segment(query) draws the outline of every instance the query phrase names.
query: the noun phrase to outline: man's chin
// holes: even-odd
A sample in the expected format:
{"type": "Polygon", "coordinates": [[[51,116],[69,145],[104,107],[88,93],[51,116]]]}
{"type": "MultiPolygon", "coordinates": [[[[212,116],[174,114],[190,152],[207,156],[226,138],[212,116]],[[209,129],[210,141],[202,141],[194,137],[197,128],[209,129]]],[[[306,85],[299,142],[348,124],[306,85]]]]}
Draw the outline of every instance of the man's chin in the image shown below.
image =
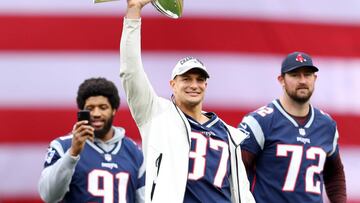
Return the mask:
{"type": "Polygon", "coordinates": [[[311,96],[297,96],[296,98],[292,98],[297,102],[303,104],[309,101],[310,97],[311,96]]]}
{"type": "Polygon", "coordinates": [[[189,99],[188,97],[188,101],[187,99],[188,103],[189,103],[197,105],[198,104],[202,102],[202,98],[200,97],[190,97],[189,99]]]}
{"type": "Polygon", "coordinates": [[[194,101],[190,100],[189,102],[188,100],[188,104],[191,106],[196,106],[200,104],[202,102],[198,100],[194,101]]]}
{"type": "Polygon", "coordinates": [[[104,138],[107,132],[108,131],[103,130],[105,129],[101,129],[97,130],[97,128],[94,132],[94,136],[97,138],[101,138],[100,139],[104,138]]]}

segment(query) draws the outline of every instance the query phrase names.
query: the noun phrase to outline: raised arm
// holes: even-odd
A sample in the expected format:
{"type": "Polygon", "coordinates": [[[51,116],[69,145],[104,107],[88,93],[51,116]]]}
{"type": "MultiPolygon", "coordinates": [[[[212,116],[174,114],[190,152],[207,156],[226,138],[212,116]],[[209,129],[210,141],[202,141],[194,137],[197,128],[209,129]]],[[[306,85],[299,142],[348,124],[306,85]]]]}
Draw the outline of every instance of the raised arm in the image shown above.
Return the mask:
{"type": "Polygon", "coordinates": [[[138,126],[147,122],[150,118],[152,113],[156,111],[156,103],[157,97],[143,69],[141,57],[141,9],[151,0],[128,0],[128,6],[124,20],[123,28],[120,47],[120,77],[122,81],[122,84],[126,94],[129,107],[133,117],[138,126]]]}

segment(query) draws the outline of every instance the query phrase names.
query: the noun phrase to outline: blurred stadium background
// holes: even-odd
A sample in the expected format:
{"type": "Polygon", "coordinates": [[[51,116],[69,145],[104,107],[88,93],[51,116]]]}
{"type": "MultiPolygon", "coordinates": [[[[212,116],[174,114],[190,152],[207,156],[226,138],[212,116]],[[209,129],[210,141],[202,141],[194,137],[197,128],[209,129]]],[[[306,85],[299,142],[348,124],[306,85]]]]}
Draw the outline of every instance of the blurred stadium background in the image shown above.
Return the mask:
{"type": "MultiPolygon", "coordinates": [[[[142,33],[144,66],[159,95],[170,98],[168,83],[171,70],[177,60],[185,56],[192,55],[201,58],[211,73],[205,108],[216,112],[226,121],[234,125],[238,124],[243,115],[281,95],[281,89],[276,80],[282,59],[287,53],[297,50],[304,51],[313,56],[315,63],[320,69],[316,90],[312,100],[314,105],[331,114],[338,123],[341,151],[346,173],[349,202],[354,203],[360,202],[360,176],[358,172],[360,165],[360,72],[360,2],[356,0],[320,0],[309,2],[301,0],[282,1],[250,0],[185,0],[183,18],[178,20],[173,20],[160,15],[149,5],[145,10],[142,33]]],[[[139,142],[139,134],[128,110],[118,76],[119,70],[118,50],[126,1],[122,1],[95,5],[89,0],[65,1],[33,0],[13,0],[0,2],[0,151],[0,203],[21,202],[41,202],[37,193],[37,184],[48,143],[53,139],[70,131],[76,119],[76,108],[75,99],[78,86],[85,78],[103,76],[117,83],[121,93],[122,102],[115,123],[125,127],[129,136],[139,142]]]]}

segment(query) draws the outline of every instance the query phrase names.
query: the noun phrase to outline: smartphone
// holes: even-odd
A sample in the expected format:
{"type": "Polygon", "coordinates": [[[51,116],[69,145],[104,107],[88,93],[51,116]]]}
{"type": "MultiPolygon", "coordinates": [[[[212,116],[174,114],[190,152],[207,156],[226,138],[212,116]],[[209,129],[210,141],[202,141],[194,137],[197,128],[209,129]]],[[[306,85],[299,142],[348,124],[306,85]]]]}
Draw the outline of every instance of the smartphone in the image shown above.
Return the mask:
{"type": "Polygon", "coordinates": [[[88,124],[90,125],[90,111],[88,110],[79,110],[77,113],[77,117],[78,121],[87,120],[88,120],[88,124]]]}

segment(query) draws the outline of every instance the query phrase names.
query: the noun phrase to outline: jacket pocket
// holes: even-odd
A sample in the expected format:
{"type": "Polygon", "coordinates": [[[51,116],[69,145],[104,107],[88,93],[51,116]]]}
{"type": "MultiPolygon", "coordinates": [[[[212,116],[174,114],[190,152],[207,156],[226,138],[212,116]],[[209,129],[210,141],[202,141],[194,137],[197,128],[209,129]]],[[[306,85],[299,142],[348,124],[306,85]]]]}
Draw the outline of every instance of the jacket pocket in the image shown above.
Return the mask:
{"type": "Polygon", "coordinates": [[[161,163],[162,158],[162,154],[161,152],[155,161],[156,171],[156,177],[155,175],[151,191],[151,201],[152,201],[154,193],[156,187],[157,179],[159,174],[161,163]]]}

